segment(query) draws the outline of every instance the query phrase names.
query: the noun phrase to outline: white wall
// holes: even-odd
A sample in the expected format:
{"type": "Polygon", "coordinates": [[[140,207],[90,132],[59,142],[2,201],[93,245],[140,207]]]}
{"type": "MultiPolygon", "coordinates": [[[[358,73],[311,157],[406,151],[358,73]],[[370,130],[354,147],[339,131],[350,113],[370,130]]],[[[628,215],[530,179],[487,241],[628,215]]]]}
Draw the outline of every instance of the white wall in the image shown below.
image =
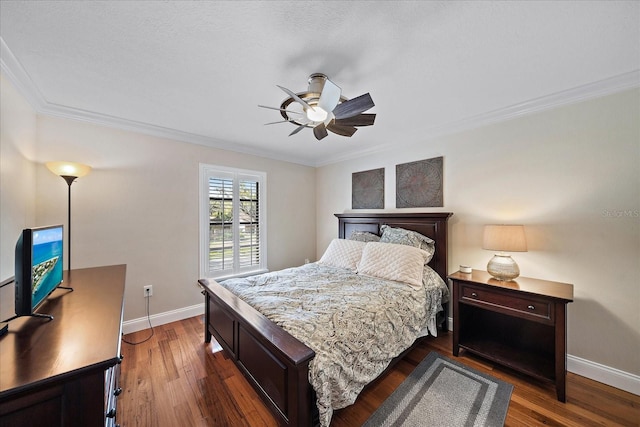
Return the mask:
{"type": "Polygon", "coordinates": [[[139,134],[72,120],[36,115],[23,101],[10,96],[14,88],[3,82],[3,117],[15,109],[26,109],[31,121],[26,124],[12,118],[12,126],[2,127],[2,228],[2,272],[13,276],[13,248],[16,236],[11,235],[5,244],[5,227],[13,234],[26,226],[67,222],[67,185],[64,180],[48,171],[43,163],[53,160],[77,161],[93,166],[93,172],[72,184],[72,268],[125,263],[127,267],[124,320],[143,318],[146,313],[142,289],[144,285],[152,284],[154,288],[150,311],[152,315],[202,304],[204,300],[197,287],[199,251],[199,162],[267,172],[268,268],[274,270],[304,263],[305,258],[315,258],[315,168],[139,134]],[[25,166],[21,166],[12,137],[19,131],[29,134],[35,149],[25,166]],[[22,182],[25,168],[33,177],[22,182]],[[23,206],[25,197],[32,202],[29,208],[23,206]],[[4,208],[16,202],[20,209],[4,208]],[[4,191],[15,186],[21,191],[4,191]],[[5,254],[5,246],[12,251],[5,254]],[[14,171],[20,165],[20,173],[14,171]]]}
{"type": "MultiPolygon", "coordinates": [[[[199,162],[267,172],[267,255],[268,267],[273,270],[300,264],[315,254],[315,170],[309,167],[138,134],[71,120],[40,116],[38,120],[38,161],[59,160],[79,161],[93,166],[93,171],[72,185],[72,268],[121,263],[127,264],[125,321],[145,316],[142,286],[153,284],[152,313],[161,313],[202,303],[203,299],[196,285],[199,269],[199,162]],[[300,234],[309,238],[299,239],[300,234]]],[[[66,183],[41,165],[38,169],[38,194],[37,220],[44,223],[66,221],[66,183]]]]}
{"type": "Polygon", "coordinates": [[[570,355],[640,376],[640,162],[640,95],[637,89],[511,120],[501,123],[426,141],[399,145],[394,150],[319,168],[317,174],[318,235],[317,250],[320,255],[337,232],[335,213],[351,209],[351,173],[385,167],[385,211],[395,211],[395,165],[444,155],[444,208],[420,210],[450,211],[455,214],[450,220],[449,272],[456,271],[460,263],[484,270],[492,254],[481,249],[482,227],[488,223],[520,223],[525,225],[529,248],[529,252],[513,254],[524,276],[573,283],[575,301],[568,306],[568,351],[570,355]]]}
{"type": "MultiPolygon", "coordinates": [[[[35,152],[36,138],[36,114],[27,102],[0,73],[0,144],[0,280],[4,280],[14,275],[14,265],[15,243],[21,231],[35,222],[36,178],[35,167],[32,161],[35,152]]],[[[6,286],[0,290],[0,321],[14,315],[14,286],[6,286]]]]}

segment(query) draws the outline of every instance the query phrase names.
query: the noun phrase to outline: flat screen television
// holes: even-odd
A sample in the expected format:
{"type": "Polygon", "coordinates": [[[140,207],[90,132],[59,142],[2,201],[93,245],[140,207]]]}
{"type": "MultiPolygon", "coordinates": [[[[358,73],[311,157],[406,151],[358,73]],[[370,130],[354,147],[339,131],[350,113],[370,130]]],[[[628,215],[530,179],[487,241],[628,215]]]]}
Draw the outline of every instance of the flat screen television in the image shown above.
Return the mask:
{"type": "Polygon", "coordinates": [[[38,315],[34,312],[43,302],[63,281],[63,224],[50,226],[24,229],[18,239],[15,252],[15,310],[16,316],[38,315]]]}

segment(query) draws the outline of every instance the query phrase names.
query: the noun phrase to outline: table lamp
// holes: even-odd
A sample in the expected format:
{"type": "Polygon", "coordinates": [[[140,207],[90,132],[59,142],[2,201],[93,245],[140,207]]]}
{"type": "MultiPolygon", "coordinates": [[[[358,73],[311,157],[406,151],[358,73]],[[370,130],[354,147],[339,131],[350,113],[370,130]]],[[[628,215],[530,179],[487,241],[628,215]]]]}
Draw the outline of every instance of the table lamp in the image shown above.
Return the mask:
{"type": "Polygon", "coordinates": [[[519,267],[507,252],[527,252],[526,240],[523,225],[486,225],[484,229],[483,244],[483,249],[498,251],[490,261],[487,266],[487,271],[495,278],[502,281],[509,281],[518,277],[520,273],[519,267]]]}

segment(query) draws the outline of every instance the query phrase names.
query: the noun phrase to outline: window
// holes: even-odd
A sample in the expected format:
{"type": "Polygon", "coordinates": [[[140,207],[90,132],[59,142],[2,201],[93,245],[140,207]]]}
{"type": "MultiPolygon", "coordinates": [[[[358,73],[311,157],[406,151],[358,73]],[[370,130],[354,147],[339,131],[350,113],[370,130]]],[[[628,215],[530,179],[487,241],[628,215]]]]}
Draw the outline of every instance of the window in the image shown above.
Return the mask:
{"type": "Polygon", "coordinates": [[[201,255],[200,268],[202,277],[218,278],[266,272],[266,240],[265,215],[266,173],[200,164],[200,194],[201,200],[200,217],[201,255]]]}

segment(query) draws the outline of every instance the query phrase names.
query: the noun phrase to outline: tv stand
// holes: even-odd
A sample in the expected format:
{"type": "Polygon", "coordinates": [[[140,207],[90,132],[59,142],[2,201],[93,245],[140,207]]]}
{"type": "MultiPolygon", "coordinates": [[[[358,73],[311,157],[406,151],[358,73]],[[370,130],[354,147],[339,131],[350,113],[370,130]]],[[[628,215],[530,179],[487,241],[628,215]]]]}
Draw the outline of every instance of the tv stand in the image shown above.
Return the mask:
{"type": "MultiPolygon", "coordinates": [[[[49,314],[31,313],[29,314],[16,315],[7,319],[2,321],[2,323],[8,323],[11,321],[21,317],[31,317],[48,318],[50,322],[51,320],[55,318],[51,315],[49,314]]],[[[59,289],[63,289],[73,291],[72,287],[61,286],[57,286],[54,290],[59,289]]],[[[0,336],[4,335],[0,330],[0,336]]],[[[7,332],[6,330],[5,333],[7,332]]]]}
{"type": "Polygon", "coordinates": [[[11,321],[21,317],[29,317],[48,318],[50,322],[52,320],[55,318],[51,315],[47,314],[34,313],[30,313],[32,314],[20,315],[16,315],[3,321],[2,323],[6,323],[7,324],[11,321]]]}
{"type": "Polygon", "coordinates": [[[65,272],[65,279],[75,290],[71,293],[49,296],[40,308],[55,317],[55,321],[43,322],[23,315],[9,324],[9,332],[0,338],[0,426],[7,427],[45,425],[53,427],[94,427],[115,426],[116,407],[121,349],[122,320],[126,265],[73,270],[72,281],[65,272]]]}

